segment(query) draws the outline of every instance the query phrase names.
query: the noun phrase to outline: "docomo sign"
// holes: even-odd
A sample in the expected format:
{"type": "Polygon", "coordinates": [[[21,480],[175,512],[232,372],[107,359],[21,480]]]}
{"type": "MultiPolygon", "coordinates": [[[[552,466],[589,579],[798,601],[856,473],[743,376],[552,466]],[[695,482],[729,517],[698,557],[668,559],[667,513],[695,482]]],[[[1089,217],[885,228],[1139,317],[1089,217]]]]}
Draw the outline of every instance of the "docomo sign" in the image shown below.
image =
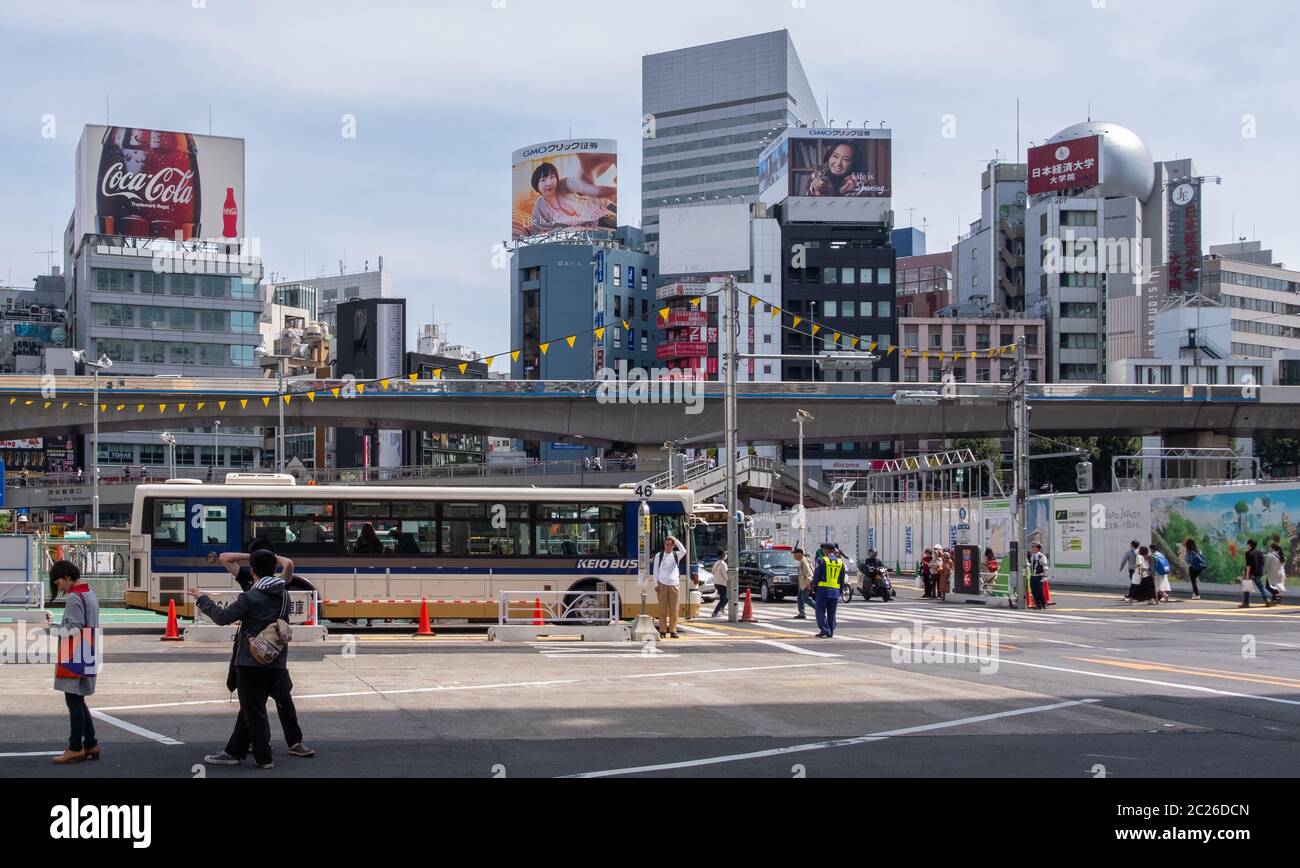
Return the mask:
{"type": "Polygon", "coordinates": [[[1028,149],[1028,195],[1035,195],[1069,189],[1093,187],[1101,183],[1100,135],[1047,144],[1028,149]]]}

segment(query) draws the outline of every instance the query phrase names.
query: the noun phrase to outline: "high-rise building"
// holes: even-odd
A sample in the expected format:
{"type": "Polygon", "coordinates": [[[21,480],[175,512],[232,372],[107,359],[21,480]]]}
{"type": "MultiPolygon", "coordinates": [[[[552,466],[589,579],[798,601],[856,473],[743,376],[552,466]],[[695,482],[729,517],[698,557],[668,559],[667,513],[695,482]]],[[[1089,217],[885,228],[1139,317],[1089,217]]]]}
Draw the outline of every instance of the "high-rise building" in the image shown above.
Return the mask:
{"type": "MultiPolygon", "coordinates": [[[[360,381],[405,377],[406,347],[405,299],[371,298],[339,303],[336,309],[338,328],[333,345],[336,358],[335,377],[351,376],[360,381]]],[[[336,449],[334,466],[341,468],[360,468],[371,467],[383,469],[403,466],[403,439],[401,430],[371,428],[359,429],[338,428],[335,433],[336,449]]]]}
{"type": "Polygon", "coordinates": [[[824,120],[787,30],[778,31],[644,56],[643,60],[643,108],[642,225],[650,244],[659,240],[659,209],[664,206],[704,200],[737,198],[748,203],[758,200],[757,157],[767,143],[786,126],[818,126],[824,120]]]}
{"type": "Polygon", "coordinates": [[[985,303],[1012,311],[1024,311],[1025,249],[1024,220],[1026,201],[1026,165],[1017,163],[995,162],[990,163],[981,176],[981,217],[970,224],[969,232],[961,237],[952,250],[953,304],[985,303]]]}
{"type": "Polygon", "coordinates": [[[1200,262],[1199,283],[1201,293],[1231,309],[1231,354],[1238,357],[1261,358],[1278,358],[1288,351],[1300,350],[1300,271],[1286,268],[1283,263],[1275,262],[1271,250],[1264,249],[1259,241],[1209,246],[1209,254],[1200,262]]]}
{"type": "Polygon", "coordinates": [[[391,274],[384,271],[383,257],[379,256],[376,269],[371,269],[367,260],[363,271],[316,277],[275,284],[277,288],[298,286],[311,288],[316,291],[317,316],[330,334],[335,333],[337,325],[336,307],[340,304],[353,299],[386,299],[394,297],[391,274]]]}

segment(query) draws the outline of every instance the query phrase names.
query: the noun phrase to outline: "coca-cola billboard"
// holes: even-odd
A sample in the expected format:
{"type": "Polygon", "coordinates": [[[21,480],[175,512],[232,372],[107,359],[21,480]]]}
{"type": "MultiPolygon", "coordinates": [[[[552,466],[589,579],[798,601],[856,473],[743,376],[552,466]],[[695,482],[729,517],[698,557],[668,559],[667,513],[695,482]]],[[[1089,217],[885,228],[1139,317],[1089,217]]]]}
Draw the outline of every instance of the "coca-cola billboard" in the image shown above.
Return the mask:
{"type": "Polygon", "coordinates": [[[86,125],[77,150],[77,173],[74,233],[78,241],[87,235],[97,235],[188,240],[240,238],[244,235],[244,140],[132,127],[86,125]]]}

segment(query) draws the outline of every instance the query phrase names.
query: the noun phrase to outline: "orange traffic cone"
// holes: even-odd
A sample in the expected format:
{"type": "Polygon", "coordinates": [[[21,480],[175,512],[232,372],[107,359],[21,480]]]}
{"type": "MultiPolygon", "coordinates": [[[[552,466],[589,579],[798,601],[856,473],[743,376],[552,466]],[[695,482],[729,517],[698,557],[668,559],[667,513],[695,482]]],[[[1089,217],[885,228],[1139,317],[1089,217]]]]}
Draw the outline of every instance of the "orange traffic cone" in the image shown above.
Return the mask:
{"type": "Polygon", "coordinates": [[[1051,600],[1050,593],[1049,581],[1044,577],[1042,584],[1043,590],[1044,601],[1047,606],[1054,605],[1051,600]]]}
{"type": "Polygon", "coordinates": [[[545,622],[543,618],[542,605],[539,598],[535,598],[534,612],[533,615],[532,626],[544,626],[545,622]]]}
{"type": "Polygon", "coordinates": [[[178,632],[176,608],[174,598],[169,600],[168,615],[165,633],[160,641],[183,641],[183,637],[178,632]]]}
{"type": "Polygon", "coordinates": [[[745,598],[743,610],[740,622],[755,622],[756,618],[754,616],[752,604],[752,589],[746,588],[745,598]]]}
{"type": "Polygon", "coordinates": [[[427,598],[422,598],[421,605],[419,626],[417,632],[412,636],[419,637],[432,637],[436,635],[431,628],[427,605],[427,598]]]}
{"type": "Polygon", "coordinates": [[[308,618],[304,625],[305,626],[315,626],[316,624],[315,618],[316,612],[316,605],[314,599],[309,611],[308,618]]]}

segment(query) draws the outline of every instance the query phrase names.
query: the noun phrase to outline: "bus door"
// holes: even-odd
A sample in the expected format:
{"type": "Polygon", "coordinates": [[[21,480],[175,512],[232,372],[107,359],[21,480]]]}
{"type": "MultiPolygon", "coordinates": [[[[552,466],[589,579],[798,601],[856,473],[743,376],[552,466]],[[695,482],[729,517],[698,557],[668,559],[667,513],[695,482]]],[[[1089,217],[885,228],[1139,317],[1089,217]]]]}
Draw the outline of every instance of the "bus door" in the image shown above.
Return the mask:
{"type": "Polygon", "coordinates": [[[210,498],[189,498],[187,505],[188,531],[188,553],[196,565],[190,572],[194,575],[193,584],[201,588],[219,589],[227,586],[231,582],[224,568],[208,560],[222,553],[242,550],[242,519],[241,500],[214,497],[210,498]]]}

